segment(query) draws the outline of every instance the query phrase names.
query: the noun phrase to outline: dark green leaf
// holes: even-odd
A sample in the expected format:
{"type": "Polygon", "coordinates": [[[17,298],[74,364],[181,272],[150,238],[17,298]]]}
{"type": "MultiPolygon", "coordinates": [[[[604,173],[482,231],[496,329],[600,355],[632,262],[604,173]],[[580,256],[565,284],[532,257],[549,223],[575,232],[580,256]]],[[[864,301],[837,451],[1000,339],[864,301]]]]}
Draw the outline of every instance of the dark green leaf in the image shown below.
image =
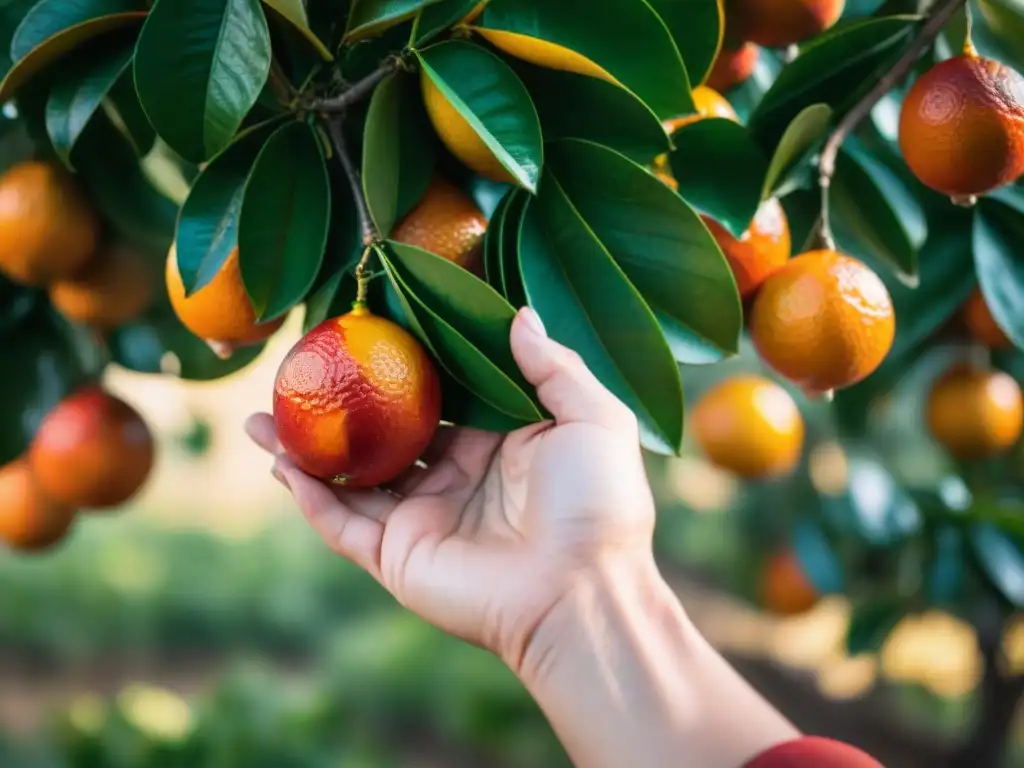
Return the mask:
{"type": "Polygon", "coordinates": [[[1024,245],[1024,214],[1000,202],[993,200],[983,200],[975,218],[973,245],[975,265],[983,294],[995,320],[1019,350],[1024,348],[1024,262],[1021,258],[1021,250],[1024,245]]]}
{"type": "Polygon", "coordinates": [[[792,536],[792,546],[805,574],[820,595],[841,594],[845,591],[845,579],[842,566],[832,544],[820,526],[815,521],[803,520],[795,526],[792,536]]]}
{"type": "Polygon", "coordinates": [[[492,151],[501,164],[522,187],[535,192],[543,165],[543,141],[537,112],[525,87],[512,70],[499,58],[477,45],[463,41],[447,41],[420,51],[419,56],[424,73],[492,151]]]}
{"type": "Polygon", "coordinates": [[[163,140],[182,156],[195,162],[206,160],[216,154],[232,140],[246,115],[256,102],[268,76],[271,59],[270,37],[260,0],[156,0],[140,34],[135,57],[135,80],[140,100],[152,125],[163,140]]]}
{"type": "Polygon", "coordinates": [[[311,29],[303,0],[263,0],[264,5],[272,10],[285,20],[305,38],[324,61],[332,61],[333,57],[329,49],[311,29]]]}
{"type": "Polygon", "coordinates": [[[513,306],[520,307],[527,305],[527,301],[519,259],[519,246],[526,209],[530,198],[529,194],[523,190],[516,190],[513,194],[503,222],[499,247],[501,270],[502,293],[513,306]]]}
{"type": "Polygon", "coordinates": [[[978,49],[986,56],[996,56],[999,60],[1020,70],[1024,65],[1024,7],[1019,0],[980,0],[970,5],[980,12],[976,14],[974,35],[982,42],[978,49]],[[999,50],[993,51],[989,49],[997,46],[999,50]]]}
{"type": "Polygon", "coordinates": [[[40,0],[24,17],[15,32],[11,42],[11,58],[15,63],[28,56],[32,51],[58,34],[78,25],[98,19],[102,17],[145,10],[145,4],[137,0],[40,0]]]}
{"type": "Polygon", "coordinates": [[[710,72],[721,46],[725,29],[725,19],[721,6],[721,0],[647,0],[663,20],[671,33],[683,58],[691,84],[696,85],[704,82],[710,72]]]}
{"type": "Polygon", "coordinates": [[[475,9],[480,0],[441,0],[422,8],[418,22],[415,42],[418,46],[422,46],[441,32],[464,19],[475,9]]]}
{"type": "Polygon", "coordinates": [[[282,316],[303,300],[318,275],[323,260],[330,223],[331,187],[320,143],[313,129],[305,123],[290,122],[278,129],[263,146],[246,183],[240,215],[238,237],[242,277],[259,321],[265,322],[282,316]]]}
{"type": "Polygon", "coordinates": [[[1005,599],[1016,608],[1024,608],[1024,557],[1019,546],[1010,538],[992,525],[974,525],[969,530],[969,538],[980,568],[987,578],[1005,599]]]}
{"type": "Polygon", "coordinates": [[[439,0],[356,0],[349,21],[349,26],[345,40],[350,43],[376,35],[388,28],[411,18],[422,8],[437,2],[439,0]]]}
{"type": "Polygon", "coordinates": [[[139,157],[144,157],[153,149],[156,139],[156,133],[142,107],[135,89],[133,68],[129,67],[114,84],[108,95],[108,106],[113,106],[111,118],[117,126],[129,139],[139,157]]]}
{"type": "Polygon", "coordinates": [[[905,615],[905,609],[901,599],[894,597],[880,599],[855,607],[848,626],[845,643],[847,652],[850,656],[879,652],[893,629],[901,622],[905,615]]]}
{"type": "Polygon", "coordinates": [[[933,603],[940,606],[955,604],[964,592],[965,564],[963,535],[958,527],[951,525],[941,525],[933,533],[929,555],[928,569],[925,575],[925,587],[927,598],[933,603]]]}
{"type": "Polygon", "coordinates": [[[771,155],[768,171],[765,177],[762,192],[762,200],[786,193],[785,184],[796,166],[809,156],[814,148],[826,135],[833,110],[827,104],[813,104],[801,111],[787,127],[771,155]]]}
{"type": "Polygon", "coordinates": [[[358,285],[353,275],[345,269],[337,271],[325,281],[314,291],[310,293],[306,301],[306,310],[304,320],[303,332],[308,333],[314,328],[327,320],[345,313],[354,303],[357,297],[358,285]]]}
{"type": "Polygon", "coordinates": [[[482,259],[485,278],[489,284],[504,295],[504,287],[502,275],[502,265],[501,242],[505,217],[514,193],[507,193],[501,200],[490,219],[488,228],[484,238],[482,259]]]}

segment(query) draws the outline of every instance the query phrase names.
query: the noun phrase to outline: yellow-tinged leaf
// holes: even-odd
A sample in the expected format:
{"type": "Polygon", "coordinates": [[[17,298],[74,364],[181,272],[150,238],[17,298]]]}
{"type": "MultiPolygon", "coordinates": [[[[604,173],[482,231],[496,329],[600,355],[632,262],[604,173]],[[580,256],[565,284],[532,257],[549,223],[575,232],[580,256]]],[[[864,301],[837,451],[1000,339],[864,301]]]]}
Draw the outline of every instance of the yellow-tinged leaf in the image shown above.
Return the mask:
{"type": "Polygon", "coordinates": [[[333,61],[334,57],[328,48],[310,29],[305,9],[301,0],[262,0],[263,4],[278,16],[296,29],[301,35],[307,39],[324,61],[333,61]]]}
{"type": "Polygon", "coordinates": [[[610,73],[586,57],[561,45],[522,34],[476,26],[471,26],[473,30],[481,35],[493,45],[508,54],[538,66],[581,74],[605,80],[616,85],[621,85],[610,73]]]}

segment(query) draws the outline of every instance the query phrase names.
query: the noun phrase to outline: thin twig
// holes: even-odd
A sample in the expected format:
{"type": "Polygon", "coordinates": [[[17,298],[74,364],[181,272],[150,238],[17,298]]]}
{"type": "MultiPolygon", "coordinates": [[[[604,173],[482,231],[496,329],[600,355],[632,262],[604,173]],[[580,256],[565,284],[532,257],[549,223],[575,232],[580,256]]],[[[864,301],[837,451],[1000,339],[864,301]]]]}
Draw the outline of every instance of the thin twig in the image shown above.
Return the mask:
{"type": "Polygon", "coordinates": [[[966,0],[936,0],[930,15],[901,57],[887,72],[883,74],[877,83],[841,120],[825,144],[819,160],[819,180],[822,197],[822,213],[819,230],[824,246],[830,248],[835,248],[834,240],[828,215],[828,198],[830,185],[834,176],[838,152],[844,142],[868,115],[878,102],[910,73],[922,52],[934,42],[954,13],[966,4],[966,0]]]}
{"type": "Polygon", "coordinates": [[[375,88],[387,77],[402,68],[402,60],[397,57],[390,57],[379,68],[360,80],[354,83],[345,91],[334,97],[314,99],[309,100],[306,105],[309,110],[323,113],[342,113],[349,107],[370,96],[375,88]]]}
{"type": "Polygon", "coordinates": [[[369,247],[379,240],[379,235],[371,217],[362,184],[361,175],[353,161],[344,136],[342,118],[335,118],[327,121],[331,137],[335,150],[349,183],[356,207],[363,246],[369,247]]]}

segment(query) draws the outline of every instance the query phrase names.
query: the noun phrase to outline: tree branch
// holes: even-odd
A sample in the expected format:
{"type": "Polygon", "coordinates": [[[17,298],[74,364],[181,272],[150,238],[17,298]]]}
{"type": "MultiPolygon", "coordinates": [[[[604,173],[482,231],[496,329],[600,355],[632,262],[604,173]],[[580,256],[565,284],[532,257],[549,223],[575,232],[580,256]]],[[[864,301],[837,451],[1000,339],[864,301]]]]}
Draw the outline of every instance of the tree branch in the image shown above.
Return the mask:
{"type": "Polygon", "coordinates": [[[364,78],[356,82],[349,88],[337,96],[326,98],[311,99],[305,105],[309,110],[323,113],[342,113],[349,107],[370,96],[375,88],[390,75],[398,71],[402,66],[402,60],[398,57],[390,57],[376,70],[372,72],[364,78]]]}
{"type": "Polygon", "coordinates": [[[822,197],[822,214],[819,224],[818,231],[826,247],[835,248],[829,220],[828,201],[829,187],[834,176],[838,152],[844,142],[885,95],[909,74],[923,51],[933,43],[954,13],[966,4],[966,0],[936,0],[928,18],[901,57],[879,80],[876,84],[841,120],[825,144],[819,160],[819,181],[822,197]]]}
{"type": "Polygon", "coordinates": [[[343,130],[343,117],[326,120],[335,150],[349,183],[356,207],[357,214],[363,245],[368,247],[375,243],[380,237],[372,220],[362,185],[361,174],[355,165],[349,152],[343,130]]]}

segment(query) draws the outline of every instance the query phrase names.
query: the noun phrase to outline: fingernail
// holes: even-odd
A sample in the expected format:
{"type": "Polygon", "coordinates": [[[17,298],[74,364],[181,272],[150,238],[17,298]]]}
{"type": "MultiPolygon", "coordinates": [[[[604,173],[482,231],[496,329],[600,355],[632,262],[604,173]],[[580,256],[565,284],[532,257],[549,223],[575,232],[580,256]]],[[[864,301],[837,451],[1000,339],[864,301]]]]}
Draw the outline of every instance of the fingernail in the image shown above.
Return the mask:
{"type": "Polygon", "coordinates": [[[526,327],[536,334],[543,337],[547,337],[547,331],[541,318],[537,312],[531,307],[527,306],[522,308],[520,314],[526,327]]]}
{"type": "Polygon", "coordinates": [[[290,486],[283,472],[275,466],[271,471],[274,478],[286,488],[290,490],[290,486]]]}

